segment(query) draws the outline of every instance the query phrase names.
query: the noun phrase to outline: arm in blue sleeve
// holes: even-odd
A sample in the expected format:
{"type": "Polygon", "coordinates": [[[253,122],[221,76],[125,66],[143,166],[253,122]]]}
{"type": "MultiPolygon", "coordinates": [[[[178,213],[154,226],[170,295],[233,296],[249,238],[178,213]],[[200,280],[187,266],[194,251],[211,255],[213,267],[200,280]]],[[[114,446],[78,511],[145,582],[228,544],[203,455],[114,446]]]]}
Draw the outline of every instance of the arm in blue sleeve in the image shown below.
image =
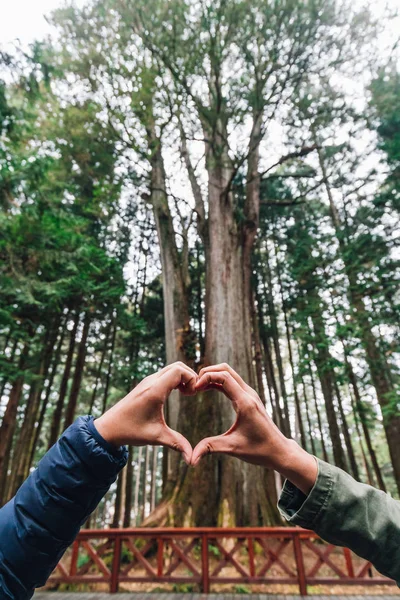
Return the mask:
{"type": "Polygon", "coordinates": [[[23,484],[13,499],[0,510],[0,596],[2,600],[23,600],[31,598],[35,588],[44,584],[67,548],[73,541],[82,526],[114,481],[127,460],[127,448],[116,448],[103,439],[95,428],[92,417],[80,417],[65,432],[43,458],[36,469],[23,484]]]}

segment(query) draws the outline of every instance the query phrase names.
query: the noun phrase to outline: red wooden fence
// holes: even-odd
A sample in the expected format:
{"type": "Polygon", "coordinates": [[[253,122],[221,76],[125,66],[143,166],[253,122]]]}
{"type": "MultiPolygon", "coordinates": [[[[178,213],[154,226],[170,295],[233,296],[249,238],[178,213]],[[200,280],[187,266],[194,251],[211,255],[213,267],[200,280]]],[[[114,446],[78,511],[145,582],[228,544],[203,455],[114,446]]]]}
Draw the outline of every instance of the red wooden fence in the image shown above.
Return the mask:
{"type": "Polygon", "coordinates": [[[183,528],[83,530],[56,568],[49,581],[69,583],[106,583],[112,593],[117,592],[120,582],[155,583],[196,583],[203,592],[208,593],[213,584],[296,584],[302,596],[307,594],[307,585],[356,584],[360,585],[391,584],[395,582],[379,575],[368,562],[356,556],[347,549],[326,544],[311,531],[284,527],[274,528],[183,528]]]}

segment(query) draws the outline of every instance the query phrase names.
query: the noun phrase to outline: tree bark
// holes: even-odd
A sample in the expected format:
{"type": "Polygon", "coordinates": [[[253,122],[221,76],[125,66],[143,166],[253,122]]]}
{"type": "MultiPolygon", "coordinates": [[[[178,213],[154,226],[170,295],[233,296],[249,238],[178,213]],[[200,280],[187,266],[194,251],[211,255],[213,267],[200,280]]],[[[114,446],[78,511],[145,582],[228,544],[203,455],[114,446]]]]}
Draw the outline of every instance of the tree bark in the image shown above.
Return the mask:
{"type": "Polygon", "coordinates": [[[51,361],[51,356],[58,333],[59,317],[57,323],[53,325],[44,338],[42,350],[36,379],[32,383],[25,409],[24,420],[19,432],[18,439],[14,452],[13,459],[12,476],[9,480],[7,488],[7,494],[8,498],[12,498],[28,475],[31,464],[30,459],[32,452],[32,448],[35,437],[34,434],[35,424],[37,419],[40,406],[40,401],[45,379],[49,369],[51,361]]]}
{"type": "Polygon", "coordinates": [[[61,327],[61,331],[54,356],[53,356],[51,368],[45,395],[42,405],[36,429],[35,430],[32,448],[30,458],[30,464],[33,464],[34,456],[42,429],[45,416],[54,380],[60,360],[61,352],[66,332],[66,325],[68,317],[66,317],[61,327]]]}
{"type": "Polygon", "coordinates": [[[82,336],[79,344],[74,375],[72,382],[70,394],[65,416],[63,430],[67,429],[72,423],[74,419],[78,398],[82,380],[83,374],[87,351],[87,341],[90,325],[90,315],[88,311],[85,315],[83,325],[82,336]]]}
{"type": "Polygon", "coordinates": [[[52,447],[58,439],[61,421],[64,402],[66,395],[71,370],[76,338],[77,331],[79,323],[79,310],[75,313],[73,328],[70,335],[70,339],[63,375],[60,386],[59,394],[55,408],[53,412],[51,424],[48,448],[52,447]]]}
{"type": "Polygon", "coordinates": [[[338,404],[340,417],[341,417],[343,434],[345,441],[350,468],[353,476],[356,480],[360,480],[358,467],[354,451],[350,434],[346,417],[344,411],[341,393],[338,384],[336,379],[334,382],[335,392],[338,404]]]}
{"type": "Polygon", "coordinates": [[[18,374],[13,384],[6,409],[0,429],[0,504],[2,505],[4,502],[5,485],[7,477],[8,462],[12,440],[13,432],[15,428],[18,407],[21,396],[22,388],[24,380],[24,370],[29,350],[29,343],[25,342],[21,352],[18,364],[18,374]]]}
{"type": "Polygon", "coordinates": [[[131,523],[132,498],[133,486],[133,447],[129,445],[128,454],[128,460],[126,468],[126,484],[124,504],[124,508],[123,527],[126,528],[130,527],[131,523]]]}
{"type": "Polygon", "coordinates": [[[157,498],[156,499],[157,485],[157,480],[158,458],[158,447],[153,445],[152,460],[151,480],[150,501],[150,513],[155,509],[157,498]]]}
{"type": "Polygon", "coordinates": [[[143,447],[139,447],[138,451],[137,460],[137,466],[135,482],[134,506],[135,526],[139,525],[139,496],[141,476],[142,457],[143,447]]]}

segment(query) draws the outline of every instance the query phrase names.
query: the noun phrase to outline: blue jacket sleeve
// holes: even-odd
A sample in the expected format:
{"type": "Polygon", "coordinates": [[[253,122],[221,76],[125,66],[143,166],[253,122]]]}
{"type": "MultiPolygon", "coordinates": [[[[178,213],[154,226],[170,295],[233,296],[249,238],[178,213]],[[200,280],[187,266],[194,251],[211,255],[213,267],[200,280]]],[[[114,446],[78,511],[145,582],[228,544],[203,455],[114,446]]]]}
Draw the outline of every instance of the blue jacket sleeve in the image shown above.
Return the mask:
{"type": "Polygon", "coordinates": [[[95,428],[92,417],[80,417],[65,432],[39,463],[37,468],[23,484],[13,499],[0,510],[0,596],[2,600],[25,600],[31,598],[35,588],[44,584],[66,549],[73,541],[83,524],[112,484],[127,460],[127,448],[116,448],[104,440],[95,428]]]}

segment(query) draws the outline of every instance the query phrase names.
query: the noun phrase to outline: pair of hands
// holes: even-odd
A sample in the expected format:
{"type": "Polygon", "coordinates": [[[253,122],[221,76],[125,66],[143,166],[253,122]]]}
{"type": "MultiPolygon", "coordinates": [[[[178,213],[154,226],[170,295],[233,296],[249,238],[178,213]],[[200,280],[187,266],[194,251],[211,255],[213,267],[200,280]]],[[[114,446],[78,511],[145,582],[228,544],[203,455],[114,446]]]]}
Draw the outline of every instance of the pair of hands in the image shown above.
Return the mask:
{"type": "Polygon", "coordinates": [[[271,468],[277,468],[276,459],[282,456],[283,449],[291,442],[282,434],[269,417],[262,402],[256,392],[227,364],[215,365],[202,369],[198,375],[184,363],[177,362],[146,378],[123,399],[94,422],[101,435],[108,441],[116,445],[165,445],[181,452],[185,461],[192,466],[196,466],[204,455],[217,452],[232,455],[247,462],[271,468]],[[164,419],[163,407],[169,395],[174,389],[178,389],[182,394],[190,396],[212,389],[216,389],[224,393],[231,401],[237,416],[235,422],[228,431],[220,435],[203,439],[194,449],[184,436],[168,427],[164,419]]]}

